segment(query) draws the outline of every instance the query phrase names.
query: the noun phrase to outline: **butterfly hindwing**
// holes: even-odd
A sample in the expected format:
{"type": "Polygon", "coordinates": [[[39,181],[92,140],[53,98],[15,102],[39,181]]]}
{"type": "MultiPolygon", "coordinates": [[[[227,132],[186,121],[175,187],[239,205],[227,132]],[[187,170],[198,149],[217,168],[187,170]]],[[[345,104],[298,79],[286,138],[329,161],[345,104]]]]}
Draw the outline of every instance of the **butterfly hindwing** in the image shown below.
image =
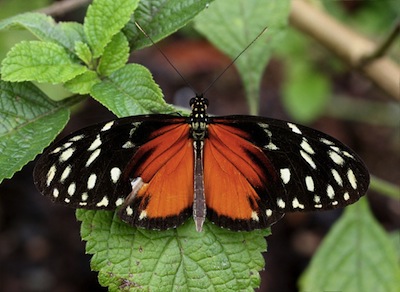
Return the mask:
{"type": "Polygon", "coordinates": [[[219,123],[213,124],[212,121],[208,128],[208,135],[204,143],[204,169],[205,193],[207,208],[207,217],[213,222],[220,226],[234,230],[250,230],[268,227],[283,216],[283,212],[269,208],[269,202],[273,195],[278,195],[274,190],[283,190],[277,186],[279,179],[272,170],[273,166],[262,150],[250,141],[251,136],[239,128],[227,124],[219,123]]]}
{"type": "Polygon", "coordinates": [[[129,176],[134,178],[139,177],[143,180],[143,184],[135,197],[127,202],[119,211],[119,215],[123,220],[131,225],[154,229],[165,229],[175,227],[181,224],[192,215],[193,195],[193,143],[189,134],[190,128],[188,123],[178,123],[165,126],[150,132],[151,134],[146,138],[146,143],[142,145],[128,163],[129,176]]]}

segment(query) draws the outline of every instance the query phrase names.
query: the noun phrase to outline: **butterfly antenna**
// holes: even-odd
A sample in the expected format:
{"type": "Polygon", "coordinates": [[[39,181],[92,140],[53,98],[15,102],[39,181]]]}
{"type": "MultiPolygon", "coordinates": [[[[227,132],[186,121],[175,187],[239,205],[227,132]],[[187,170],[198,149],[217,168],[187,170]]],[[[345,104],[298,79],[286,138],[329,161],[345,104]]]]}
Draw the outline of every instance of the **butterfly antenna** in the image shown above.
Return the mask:
{"type": "Polygon", "coordinates": [[[204,91],[203,94],[204,94],[218,81],[221,77],[236,61],[251,45],[253,45],[266,30],[269,27],[266,27],[261,30],[261,31],[243,50],[237,55],[223,71],[218,75],[204,91]]]}
{"type": "Polygon", "coordinates": [[[142,28],[138,23],[138,22],[135,21],[135,24],[140,31],[149,39],[152,44],[161,54],[164,58],[175,71],[181,78],[184,81],[188,87],[190,87],[193,92],[197,94],[192,85],[188,82],[174,65],[165,54],[162,50],[153,40],[142,28]]]}

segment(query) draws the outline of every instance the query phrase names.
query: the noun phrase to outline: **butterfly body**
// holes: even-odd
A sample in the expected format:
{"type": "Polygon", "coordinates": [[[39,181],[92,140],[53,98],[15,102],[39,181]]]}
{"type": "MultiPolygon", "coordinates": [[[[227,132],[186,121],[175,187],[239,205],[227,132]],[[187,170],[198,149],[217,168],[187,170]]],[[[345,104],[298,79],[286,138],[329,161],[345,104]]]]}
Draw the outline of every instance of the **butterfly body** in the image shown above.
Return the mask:
{"type": "Polygon", "coordinates": [[[55,202],[76,208],[117,210],[119,218],[133,226],[162,230],[179,226],[193,215],[197,230],[201,231],[205,218],[222,227],[234,230],[249,230],[266,228],[281,218],[285,212],[323,210],[346,206],[356,201],[366,192],[369,182],[369,174],[363,163],[354,152],[332,137],[312,129],[284,121],[254,116],[237,116],[209,117],[206,112],[208,101],[200,95],[191,100],[192,112],[189,117],[170,115],[148,115],[127,117],[88,127],[74,133],[47,149],[37,163],[34,173],[35,184],[41,192],[55,202]]]}

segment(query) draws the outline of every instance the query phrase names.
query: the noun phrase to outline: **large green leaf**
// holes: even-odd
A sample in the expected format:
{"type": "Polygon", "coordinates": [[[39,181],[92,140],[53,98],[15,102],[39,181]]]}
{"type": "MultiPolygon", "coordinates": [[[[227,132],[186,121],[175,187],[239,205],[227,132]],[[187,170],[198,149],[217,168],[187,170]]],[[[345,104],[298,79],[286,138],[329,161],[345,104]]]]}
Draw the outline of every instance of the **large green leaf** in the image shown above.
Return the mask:
{"type": "Polygon", "coordinates": [[[258,109],[260,84],[262,74],[270,57],[272,50],[276,48],[286,28],[288,15],[290,8],[290,0],[284,0],[276,1],[254,0],[250,1],[246,0],[220,0],[213,3],[195,19],[195,28],[206,37],[218,48],[233,59],[254,40],[257,35],[266,27],[268,28],[252,46],[237,59],[235,63],[244,82],[250,111],[251,114],[257,114],[258,109]]]}
{"type": "Polygon", "coordinates": [[[129,64],[113,73],[102,82],[95,85],[91,91],[91,95],[105,106],[112,111],[119,117],[123,117],[133,115],[152,113],[162,113],[175,111],[173,107],[165,103],[162,93],[159,87],[154,81],[151,74],[146,67],[136,64],[129,64]]]}
{"type": "Polygon", "coordinates": [[[104,286],[109,286],[110,291],[115,291],[124,289],[150,291],[191,291],[195,290],[218,291],[251,291],[259,285],[260,279],[258,271],[263,267],[264,261],[261,252],[266,251],[266,242],[264,237],[269,234],[269,230],[262,230],[250,232],[235,232],[220,228],[206,221],[203,232],[195,232],[194,220],[190,220],[179,228],[165,231],[154,231],[134,228],[120,221],[114,212],[77,210],[78,219],[82,221],[81,232],[83,239],[87,241],[86,249],[88,253],[93,254],[91,265],[93,269],[99,271],[99,281],[104,286]]]}
{"type": "Polygon", "coordinates": [[[367,203],[366,199],[362,198],[359,202],[347,208],[341,219],[337,222],[328,235],[315,255],[308,269],[300,281],[301,291],[342,291],[363,292],[367,291],[380,292],[394,292],[399,291],[400,283],[400,269],[396,252],[392,242],[386,233],[376,221],[373,217],[367,203]]]}
{"type": "Polygon", "coordinates": [[[37,88],[32,84],[27,82],[21,83],[12,83],[0,81],[0,182],[5,178],[11,178],[14,173],[19,170],[30,161],[48,145],[64,127],[69,117],[69,107],[76,99],[59,102],[58,103],[50,100],[37,88]]]}
{"type": "Polygon", "coordinates": [[[143,29],[152,39],[155,42],[171,34],[188,23],[190,21],[200,12],[207,7],[207,5],[214,0],[188,0],[184,1],[180,0],[144,0],[140,2],[138,7],[135,11],[134,15],[125,28],[124,32],[127,36],[129,41],[130,47],[136,50],[152,44],[152,42],[141,32],[137,28],[134,22],[137,21],[143,29]]]}
{"type": "Polygon", "coordinates": [[[81,24],[73,22],[63,23],[56,24],[53,18],[44,14],[30,12],[17,15],[0,21],[0,30],[13,29],[25,29],[32,33],[36,37],[40,40],[52,42],[56,43],[66,48],[72,52],[74,47],[74,42],[79,40],[83,42],[84,38],[83,28],[81,24]]]}
{"type": "Polygon", "coordinates": [[[88,70],[86,67],[74,62],[70,57],[65,48],[53,42],[35,41],[24,41],[17,44],[11,49],[2,63],[1,73],[3,80],[16,82],[25,81],[34,81],[51,83],[53,84],[65,82],[72,79],[76,76],[81,74],[88,70]]]}
{"type": "Polygon", "coordinates": [[[95,0],[89,7],[84,22],[84,29],[87,40],[92,50],[94,58],[101,56],[106,45],[111,41],[113,36],[119,32],[127,23],[138,4],[138,0],[116,0],[112,1],[106,0],[95,0]]]}

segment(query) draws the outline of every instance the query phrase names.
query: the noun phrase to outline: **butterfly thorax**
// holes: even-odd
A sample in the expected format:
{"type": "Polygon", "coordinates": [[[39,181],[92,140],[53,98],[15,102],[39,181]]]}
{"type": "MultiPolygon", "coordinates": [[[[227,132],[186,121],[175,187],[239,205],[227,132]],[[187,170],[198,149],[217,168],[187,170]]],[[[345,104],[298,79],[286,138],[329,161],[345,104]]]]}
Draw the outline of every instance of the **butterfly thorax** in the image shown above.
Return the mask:
{"type": "Polygon", "coordinates": [[[205,139],[207,135],[207,131],[208,117],[206,111],[208,104],[208,100],[201,95],[197,95],[197,96],[191,99],[190,103],[192,110],[190,117],[191,133],[192,136],[195,141],[201,141],[205,139]]]}

